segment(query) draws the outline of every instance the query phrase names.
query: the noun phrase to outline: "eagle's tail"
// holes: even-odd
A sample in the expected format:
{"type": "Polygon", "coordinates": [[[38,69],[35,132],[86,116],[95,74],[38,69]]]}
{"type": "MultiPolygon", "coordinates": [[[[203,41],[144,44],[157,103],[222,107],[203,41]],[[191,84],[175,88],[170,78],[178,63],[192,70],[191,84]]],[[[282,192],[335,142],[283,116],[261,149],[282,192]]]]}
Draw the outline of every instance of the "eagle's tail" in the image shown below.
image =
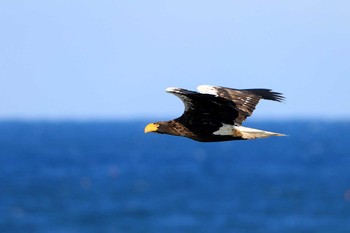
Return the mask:
{"type": "Polygon", "coordinates": [[[261,130],[257,129],[240,126],[235,126],[235,130],[239,131],[235,133],[241,134],[241,137],[244,139],[251,139],[262,138],[266,138],[272,136],[286,136],[286,135],[278,133],[261,130]]]}

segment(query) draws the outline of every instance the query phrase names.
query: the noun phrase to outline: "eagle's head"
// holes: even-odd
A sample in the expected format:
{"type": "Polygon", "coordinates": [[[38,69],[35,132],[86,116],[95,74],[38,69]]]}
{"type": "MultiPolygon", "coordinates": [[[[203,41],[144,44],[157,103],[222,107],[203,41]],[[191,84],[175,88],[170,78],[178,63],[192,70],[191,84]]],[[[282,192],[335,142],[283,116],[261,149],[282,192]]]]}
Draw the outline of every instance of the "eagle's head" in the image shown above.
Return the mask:
{"type": "Polygon", "coordinates": [[[172,121],[160,121],[153,123],[148,124],[144,129],[144,132],[147,133],[151,132],[155,133],[164,134],[168,134],[178,136],[186,136],[187,134],[186,132],[188,131],[182,124],[174,120],[170,120],[172,121]]]}
{"type": "Polygon", "coordinates": [[[145,133],[153,132],[154,133],[169,134],[169,124],[168,126],[167,122],[154,122],[156,123],[151,123],[147,125],[146,126],[144,130],[145,133]]]}

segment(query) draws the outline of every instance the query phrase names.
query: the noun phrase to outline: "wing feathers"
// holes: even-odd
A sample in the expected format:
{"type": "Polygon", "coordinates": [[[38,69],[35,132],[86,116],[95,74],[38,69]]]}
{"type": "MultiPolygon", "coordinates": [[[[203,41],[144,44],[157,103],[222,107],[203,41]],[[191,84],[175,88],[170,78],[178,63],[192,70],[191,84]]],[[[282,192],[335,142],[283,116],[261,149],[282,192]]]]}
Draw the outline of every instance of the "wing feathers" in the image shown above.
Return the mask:
{"type": "Polygon", "coordinates": [[[166,92],[171,93],[175,95],[181,99],[185,106],[185,111],[187,111],[192,108],[193,108],[193,103],[189,95],[196,93],[198,92],[196,92],[190,91],[182,88],[172,87],[168,87],[170,88],[166,88],[166,92]]]}
{"type": "Polygon", "coordinates": [[[221,97],[234,102],[236,107],[239,111],[239,115],[236,120],[236,124],[241,124],[247,117],[251,116],[254,110],[260,99],[272,100],[280,102],[284,100],[284,98],[281,93],[275,92],[269,89],[236,89],[217,86],[201,85],[196,88],[202,93],[210,94],[219,97],[221,97]]]}
{"type": "Polygon", "coordinates": [[[260,96],[263,99],[276,101],[280,102],[284,101],[285,98],[284,97],[281,93],[275,92],[274,92],[270,89],[243,89],[240,91],[245,91],[253,93],[256,95],[260,96]]]}
{"type": "Polygon", "coordinates": [[[207,103],[213,104],[217,102],[223,104],[229,101],[232,103],[230,108],[234,109],[234,111],[238,111],[238,115],[236,115],[236,119],[232,119],[235,123],[240,125],[247,117],[251,116],[254,110],[260,99],[271,100],[281,102],[285,99],[282,94],[277,92],[274,92],[270,89],[236,89],[217,86],[201,85],[196,88],[200,92],[190,91],[185,89],[172,87],[165,90],[177,96],[184,102],[185,106],[185,111],[192,109],[196,106],[202,108],[209,107],[207,103]]]}

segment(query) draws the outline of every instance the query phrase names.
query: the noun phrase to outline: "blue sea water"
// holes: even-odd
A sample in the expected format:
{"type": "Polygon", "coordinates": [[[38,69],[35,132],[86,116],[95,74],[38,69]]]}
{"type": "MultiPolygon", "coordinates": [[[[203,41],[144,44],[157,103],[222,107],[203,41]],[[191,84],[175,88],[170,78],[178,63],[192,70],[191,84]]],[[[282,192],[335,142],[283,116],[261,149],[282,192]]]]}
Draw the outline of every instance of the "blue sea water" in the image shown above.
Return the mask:
{"type": "Polygon", "coordinates": [[[217,143],[200,143],[185,138],[143,133],[144,122],[48,122],[40,121],[28,122],[2,121],[0,127],[0,232],[47,232],[54,233],[97,232],[142,233],[154,232],[169,233],[185,232],[194,233],[282,233],[300,232],[335,233],[350,233],[350,122],[310,121],[249,122],[247,126],[285,133],[290,136],[247,141],[236,141],[217,143]]]}

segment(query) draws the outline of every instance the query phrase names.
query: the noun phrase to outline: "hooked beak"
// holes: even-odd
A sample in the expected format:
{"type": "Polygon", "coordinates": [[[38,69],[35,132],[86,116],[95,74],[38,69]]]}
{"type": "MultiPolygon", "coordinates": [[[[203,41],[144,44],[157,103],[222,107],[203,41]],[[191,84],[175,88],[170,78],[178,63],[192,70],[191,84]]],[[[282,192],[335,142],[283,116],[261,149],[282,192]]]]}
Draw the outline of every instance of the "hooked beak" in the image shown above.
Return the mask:
{"type": "Polygon", "coordinates": [[[144,130],[145,133],[152,132],[156,132],[158,130],[159,124],[151,123],[147,125],[144,130]]]}

